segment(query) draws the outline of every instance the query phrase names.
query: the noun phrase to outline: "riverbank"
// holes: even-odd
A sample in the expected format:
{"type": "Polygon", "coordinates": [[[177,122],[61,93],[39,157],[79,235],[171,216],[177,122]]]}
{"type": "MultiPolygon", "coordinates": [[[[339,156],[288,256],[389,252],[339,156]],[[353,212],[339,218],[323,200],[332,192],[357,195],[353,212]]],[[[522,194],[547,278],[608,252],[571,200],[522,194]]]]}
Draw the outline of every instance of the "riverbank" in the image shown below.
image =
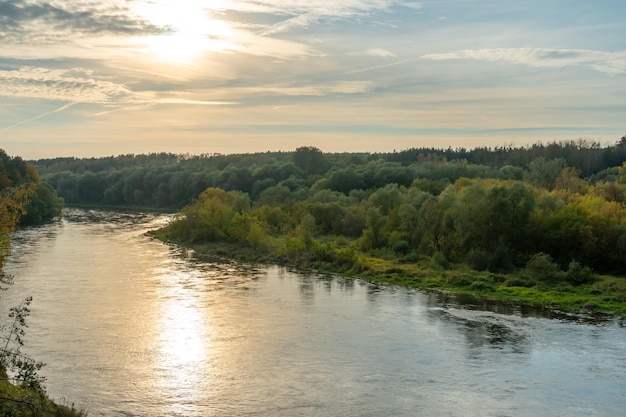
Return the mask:
{"type": "Polygon", "coordinates": [[[3,369],[0,369],[0,415],[4,416],[29,417],[33,416],[44,417],[84,417],[87,415],[84,411],[78,410],[73,405],[60,405],[54,402],[40,392],[32,389],[11,384],[6,378],[6,374],[3,369]]]}
{"type": "Polygon", "coordinates": [[[626,279],[614,276],[594,274],[592,279],[587,283],[576,285],[563,281],[555,282],[546,282],[534,276],[526,268],[506,273],[494,273],[487,271],[476,271],[463,264],[451,264],[438,261],[436,257],[410,260],[393,257],[377,257],[360,253],[349,247],[339,248],[317,241],[309,242],[308,247],[285,252],[285,242],[274,241],[273,246],[253,247],[230,242],[211,242],[193,243],[178,240],[165,228],[149,232],[150,235],[166,243],[193,249],[200,258],[212,257],[252,263],[275,264],[293,268],[301,271],[312,270],[322,273],[329,273],[358,278],[371,282],[427,290],[445,291],[476,296],[486,300],[534,305],[568,312],[598,315],[608,314],[626,317],[626,279]]]}

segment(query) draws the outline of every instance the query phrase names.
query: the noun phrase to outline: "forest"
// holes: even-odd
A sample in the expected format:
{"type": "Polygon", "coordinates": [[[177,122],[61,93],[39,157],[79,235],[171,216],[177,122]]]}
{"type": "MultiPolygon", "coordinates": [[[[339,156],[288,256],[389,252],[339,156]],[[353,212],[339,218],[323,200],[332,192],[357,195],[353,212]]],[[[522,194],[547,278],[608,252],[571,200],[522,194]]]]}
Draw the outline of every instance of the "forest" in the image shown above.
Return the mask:
{"type": "Polygon", "coordinates": [[[355,275],[376,277],[411,285],[427,286],[418,276],[436,273],[454,288],[508,292],[514,287],[539,290],[542,284],[554,288],[587,289],[603,296],[593,304],[626,302],[625,280],[598,281],[599,274],[626,275],[626,135],[609,147],[585,139],[520,147],[461,149],[413,149],[388,153],[325,153],[310,145],[288,152],[229,155],[177,155],[164,153],[87,159],[65,158],[31,161],[44,178],[69,205],[146,208],[179,211],[174,222],[159,235],[164,239],[196,246],[212,242],[236,244],[235,253],[245,247],[274,261],[355,275]]]}
{"type": "Polygon", "coordinates": [[[101,158],[53,158],[29,162],[69,205],[131,206],[170,210],[177,210],[189,203],[208,187],[216,187],[228,191],[240,191],[248,194],[253,201],[266,189],[282,185],[300,196],[306,190],[326,189],[347,194],[352,190],[371,190],[391,184],[408,187],[416,179],[431,181],[432,193],[462,177],[527,180],[540,187],[551,189],[564,168],[574,168],[581,178],[592,182],[614,182],[617,168],[626,160],[626,136],[613,146],[601,147],[597,142],[586,140],[534,145],[526,147],[477,148],[470,150],[421,148],[389,153],[323,153],[314,147],[302,147],[294,152],[274,152],[232,155],[207,154],[198,156],[157,153],[146,155],[124,155],[101,158]]]}

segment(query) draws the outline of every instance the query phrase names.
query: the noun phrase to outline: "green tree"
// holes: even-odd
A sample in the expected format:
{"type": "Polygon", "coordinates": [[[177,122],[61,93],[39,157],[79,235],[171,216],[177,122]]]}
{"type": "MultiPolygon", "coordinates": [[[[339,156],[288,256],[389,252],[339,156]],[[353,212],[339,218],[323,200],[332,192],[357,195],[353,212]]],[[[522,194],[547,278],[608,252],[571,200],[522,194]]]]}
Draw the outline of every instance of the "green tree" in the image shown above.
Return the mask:
{"type": "Polygon", "coordinates": [[[365,228],[360,240],[360,245],[363,250],[370,250],[380,248],[387,244],[387,240],[384,232],[387,219],[382,214],[378,208],[370,208],[367,213],[365,228]]]}
{"type": "Polygon", "coordinates": [[[551,190],[554,188],[556,180],[561,174],[562,170],[566,167],[566,163],[563,158],[547,159],[544,157],[539,157],[530,162],[529,167],[529,171],[527,175],[527,180],[537,187],[545,188],[551,190]]]}
{"type": "Polygon", "coordinates": [[[36,224],[54,219],[55,218],[61,217],[64,204],[63,199],[59,197],[51,186],[44,183],[36,184],[35,192],[31,195],[30,200],[25,209],[25,214],[20,219],[20,224],[36,224]]]}
{"type": "Polygon", "coordinates": [[[310,146],[298,147],[292,157],[294,164],[299,168],[309,175],[319,175],[324,173],[329,169],[329,164],[325,156],[320,149],[310,146]]]}
{"type": "Polygon", "coordinates": [[[230,236],[231,221],[236,213],[234,205],[237,200],[237,195],[232,193],[227,193],[221,189],[211,187],[202,192],[198,199],[182,209],[180,214],[170,226],[173,232],[178,235],[191,242],[214,241],[226,239],[230,236]]]}

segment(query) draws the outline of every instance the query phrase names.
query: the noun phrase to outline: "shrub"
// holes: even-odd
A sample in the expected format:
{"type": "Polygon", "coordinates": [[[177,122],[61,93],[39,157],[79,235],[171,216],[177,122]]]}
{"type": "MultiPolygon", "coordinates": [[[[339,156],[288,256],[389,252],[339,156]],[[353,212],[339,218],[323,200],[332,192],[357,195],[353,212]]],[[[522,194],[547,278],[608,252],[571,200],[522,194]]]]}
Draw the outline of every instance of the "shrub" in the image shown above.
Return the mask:
{"type": "Polygon", "coordinates": [[[408,254],[411,250],[411,248],[409,242],[405,240],[397,240],[392,244],[392,248],[395,253],[397,254],[404,255],[408,254]]]}
{"type": "Polygon", "coordinates": [[[307,247],[306,243],[300,238],[288,238],[280,247],[278,251],[279,255],[285,257],[296,256],[306,251],[307,247]]]}
{"type": "Polygon", "coordinates": [[[445,268],[449,267],[450,263],[446,256],[442,252],[438,251],[433,254],[432,258],[432,262],[433,266],[438,267],[445,268]]]}
{"type": "Polygon", "coordinates": [[[412,251],[400,259],[401,262],[406,263],[415,263],[419,261],[420,257],[419,253],[415,251],[412,251]]]}
{"type": "Polygon", "coordinates": [[[348,247],[336,250],[335,255],[335,261],[342,266],[346,266],[351,267],[357,259],[355,249],[348,247]]]}
{"type": "Polygon", "coordinates": [[[570,284],[575,285],[580,285],[588,283],[593,282],[594,278],[592,269],[574,260],[569,263],[568,269],[566,273],[566,279],[570,284]]]}
{"type": "Polygon", "coordinates": [[[560,273],[558,265],[554,263],[550,255],[543,253],[535,253],[526,264],[526,269],[532,274],[541,280],[546,281],[556,281],[560,277],[560,273]]]}
{"type": "Polygon", "coordinates": [[[335,251],[330,243],[324,243],[314,242],[312,246],[312,251],[314,252],[316,259],[321,261],[332,262],[335,258],[335,251]]]}

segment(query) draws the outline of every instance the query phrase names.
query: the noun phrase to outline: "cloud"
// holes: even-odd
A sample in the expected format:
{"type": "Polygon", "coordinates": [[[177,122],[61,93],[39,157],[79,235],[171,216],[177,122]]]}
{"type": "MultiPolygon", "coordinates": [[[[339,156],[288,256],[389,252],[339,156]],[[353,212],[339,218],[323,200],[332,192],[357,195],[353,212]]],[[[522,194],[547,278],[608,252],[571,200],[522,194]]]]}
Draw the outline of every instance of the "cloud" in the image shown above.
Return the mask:
{"type": "Polygon", "coordinates": [[[78,104],[84,103],[104,106],[107,110],[92,114],[92,116],[102,116],[110,113],[146,109],[160,105],[225,106],[239,104],[233,101],[221,101],[199,100],[184,98],[184,93],[169,92],[166,97],[161,97],[155,92],[135,93],[123,85],[105,80],[100,80],[94,77],[92,71],[79,68],[60,70],[41,68],[26,67],[11,71],[0,71],[0,97],[6,97],[22,99],[40,99],[50,101],[67,101],[64,105],[47,112],[22,120],[0,129],[1,134],[17,127],[66,110],[78,104]]]}
{"type": "Polygon", "coordinates": [[[390,51],[386,50],[382,48],[373,48],[366,51],[366,55],[372,56],[375,57],[394,57],[397,55],[396,54],[390,51]]]}
{"type": "Polygon", "coordinates": [[[215,9],[257,13],[274,13],[290,15],[298,15],[312,12],[328,16],[344,16],[359,13],[381,10],[387,10],[394,6],[402,6],[414,8],[419,8],[415,2],[392,0],[345,0],[341,1],[333,0],[285,0],[281,1],[261,0],[218,0],[213,2],[211,7],[215,9]]]}
{"type": "Polygon", "coordinates": [[[184,93],[168,92],[168,97],[160,97],[154,92],[146,92],[138,93],[132,91],[124,85],[105,80],[97,79],[92,71],[81,68],[67,69],[62,70],[30,67],[23,67],[18,70],[8,71],[0,71],[0,97],[39,99],[51,101],[65,101],[69,103],[53,111],[17,123],[4,129],[3,131],[66,109],[79,103],[96,104],[112,108],[94,115],[101,115],[117,111],[144,108],[164,104],[214,106],[219,105],[232,105],[238,103],[230,101],[195,100],[181,97],[184,93]]]}
{"type": "Polygon", "coordinates": [[[423,7],[421,3],[420,2],[410,1],[406,1],[404,2],[400,2],[400,5],[404,7],[413,9],[417,10],[421,10],[423,7]]]}
{"type": "Polygon", "coordinates": [[[371,83],[366,81],[345,81],[322,85],[298,86],[283,86],[272,88],[267,88],[264,90],[275,94],[296,96],[319,96],[333,94],[359,94],[366,93],[370,90],[371,83]]]}
{"type": "Polygon", "coordinates": [[[344,74],[355,74],[360,73],[382,69],[404,64],[408,62],[411,62],[413,60],[400,60],[402,61],[398,61],[382,65],[373,66],[359,69],[347,72],[344,74]]]}
{"type": "Polygon", "coordinates": [[[248,97],[256,95],[289,96],[323,96],[339,94],[349,95],[352,94],[361,94],[369,92],[371,88],[371,82],[367,81],[339,81],[330,83],[311,85],[286,84],[266,85],[261,85],[253,87],[247,87],[231,88],[227,91],[234,96],[248,97]]]}
{"type": "Polygon", "coordinates": [[[118,101],[130,96],[132,92],[123,85],[104,80],[99,80],[94,77],[92,71],[81,68],[67,69],[53,69],[29,67],[24,67],[17,70],[5,71],[0,69],[0,83],[2,87],[0,91],[0,96],[53,100],[75,102],[98,103],[106,103],[118,101]]]}
{"type": "Polygon", "coordinates": [[[414,9],[421,9],[421,5],[416,2],[392,0],[346,0],[342,1],[330,0],[285,0],[280,2],[265,0],[248,1],[244,0],[219,0],[212,3],[211,7],[217,10],[253,13],[264,13],[289,16],[289,18],[272,25],[260,32],[264,37],[291,30],[300,27],[307,27],[324,19],[340,19],[355,16],[363,16],[374,12],[387,11],[396,6],[414,9]]]}
{"type": "Polygon", "coordinates": [[[257,34],[243,30],[234,30],[237,41],[232,43],[226,48],[226,52],[236,52],[243,53],[254,56],[268,56],[285,60],[294,59],[298,59],[310,56],[320,56],[321,54],[308,45],[295,41],[257,34]]]}
{"type": "Polygon", "coordinates": [[[138,99],[118,104],[107,110],[93,114],[93,116],[102,116],[117,112],[147,109],[159,105],[169,104],[180,105],[209,106],[227,106],[240,104],[238,102],[230,101],[217,101],[195,100],[176,98],[156,98],[152,99],[138,99]]]}
{"type": "Polygon", "coordinates": [[[168,28],[158,27],[132,14],[124,3],[114,2],[95,3],[90,1],[58,2],[45,2],[29,0],[0,0],[0,38],[4,41],[18,44],[35,42],[47,44],[69,39],[78,33],[87,34],[112,34],[125,36],[149,33],[153,34],[166,32],[168,28]]]}
{"type": "Polygon", "coordinates": [[[447,53],[423,55],[423,59],[438,60],[471,59],[490,62],[508,62],[537,67],[549,67],[584,66],[603,73],[618,74],[626,73],[626,51],[610,52],[587,50],[565,49],[525,48],[499,48],[495,49],[470,49],[447,53]]]}
{"type": "Polygon", "coordinates": [[[289,31],[293,28],[298,27],[307,27],[312,24],[317,23],[321,19],[322,15],[314,12],[308,12],[286,20],[284,20],[271,26],[265,30],[259,33],[259,35],[264,36],[268,36],[283,32],[289,31]]]}
{"type": "Polygon", "coordinates": [[[42,118],[65,110],[79,103],[71,102],[65,104],[58,108],[52,111],[44,113],[32,118],[18,122],[14,124],[4,128],[0,130],[0,133],[3,133],[9,130],[19,126],[42,118]]]}

